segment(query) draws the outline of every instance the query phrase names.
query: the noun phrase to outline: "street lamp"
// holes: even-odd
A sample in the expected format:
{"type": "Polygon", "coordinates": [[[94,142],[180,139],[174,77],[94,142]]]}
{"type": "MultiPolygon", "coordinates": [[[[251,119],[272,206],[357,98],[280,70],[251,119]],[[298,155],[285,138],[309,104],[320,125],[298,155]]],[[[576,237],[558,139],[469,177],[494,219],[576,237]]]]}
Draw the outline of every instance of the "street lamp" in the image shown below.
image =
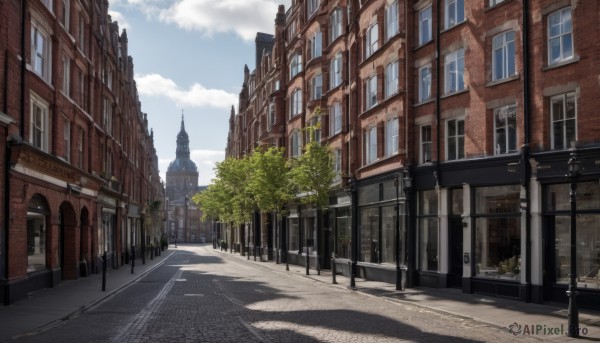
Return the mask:
{"type": "Polygon", "coordinates": [[[579,337],[579,326],[578,309],[576,301],[577,292],[576,291],[576,281],[577,277],[576,260],[576,197],[577,179],[579,175],[581,162],[577,160],[576,152],[572,150],[568,164],[568,176],[570,183],[570,246],[571,250],[570,255],[570,264],[569,285],[568,290],[566,293],[569,298],[568,311],[568,337],[579,337]]]}

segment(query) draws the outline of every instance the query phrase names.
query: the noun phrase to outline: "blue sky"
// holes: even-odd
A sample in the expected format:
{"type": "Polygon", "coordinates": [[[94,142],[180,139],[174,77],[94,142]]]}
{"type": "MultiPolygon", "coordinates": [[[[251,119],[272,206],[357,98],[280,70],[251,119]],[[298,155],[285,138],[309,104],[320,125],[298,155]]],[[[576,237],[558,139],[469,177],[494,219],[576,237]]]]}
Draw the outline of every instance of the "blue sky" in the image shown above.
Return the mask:
{"type": "Polygon", "coordinates": [[[246,63],[250,69],[254,70],[254,39],[257,31],[273,34],[275,17],[278,4],[284,4],[287,10],[291,0],[110,0],[109,13],[114,21],[118,21],[120,30],[127,29],[129,53],[133,57],[135,77],[143,111],[148,115],[149,126],[154,132],[154,142],[159,160],[160,173],[163,180],[169,163],[175,158],[176,138],[180,128],[182,110],[185,117],[186,130],[190,137],[191,157],[199,168],[199,185],[207,185],[214,176],[214,163],[224,159],[231,105],[235,107],[237,113],[238,97],[243,79],[243,68],[246,63]]]}

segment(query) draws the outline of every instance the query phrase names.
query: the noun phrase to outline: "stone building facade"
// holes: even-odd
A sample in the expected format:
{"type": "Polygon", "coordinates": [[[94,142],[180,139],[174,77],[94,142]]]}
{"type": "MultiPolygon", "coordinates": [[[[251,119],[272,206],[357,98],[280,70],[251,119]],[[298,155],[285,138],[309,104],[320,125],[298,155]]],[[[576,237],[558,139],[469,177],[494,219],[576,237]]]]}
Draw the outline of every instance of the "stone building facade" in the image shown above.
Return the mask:
{"type": "Polygon", "coordinates": [[[66,279],[75,279],[100,270],[104,253],[109,268],[118,268],[129,261],[135,248],[140,254],[159,234],[162,213],[148,213],[150,203],[164,200],[164,188],[158,174],[158,164],[152,133],[149,129],[146,114],[142,112],[133,76],[133,60],[128,54],[127,34],[108,16],[108,2],[104,0],[59,0],[0,1],[0,35],[8,39],[0,39],[0,80],[0,107],[2,171],[0,235],[0,298],[7,303],[26,297],[28,293],[40,288],[51,287],[66,279]]]}

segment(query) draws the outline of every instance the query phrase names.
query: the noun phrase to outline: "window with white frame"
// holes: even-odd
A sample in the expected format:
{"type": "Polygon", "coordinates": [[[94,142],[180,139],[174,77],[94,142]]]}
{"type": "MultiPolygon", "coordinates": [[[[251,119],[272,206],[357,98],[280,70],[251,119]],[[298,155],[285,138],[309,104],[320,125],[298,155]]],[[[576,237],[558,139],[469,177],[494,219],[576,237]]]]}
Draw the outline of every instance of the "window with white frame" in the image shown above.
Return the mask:
{"type": "Polygon", "coordinates": [[[275,105],[277,105],[273,102],[270,102],[269,105],[267,120],[267,125],[269,132],[271,128],[275,123],[276,118],[275,115],[275,105]]]}
{"type": "Polygon", "coordinates": [[[378,26],[376,22],[375,24],[371,25],[367,30],[365,40],[365,58],[366,58],[373,54],[378,48],[378,26]]]}
{"type": "Polygon", "coordinates": [[[79,105],[85,109],[85,78],[83,70],[79,69],[78,77],[79,87],[78,101],[79,105]]]}
{"type": "Polygon", "coordinates": [[[334,179],[333,181],[336,182],[341,180],[342,172],[342,153],[341,149],[334,149],[333,154],[333,169],[335,174],[334,179]]]}
{"type": "Polygon", "coordinates": [[[321,98],[322,96],[322,74],[318,74],[313,77],[311,81],[312,97],[313,100],[317,100],[321,98]]]}
{"type": "Polygon", "coordinates": [[[509,105],[494,109],[494,128],[495,132],[494,137],[494,154],[497,155],[515,152],[517,151],[516,142],[517,142],[516,127],[516,105],[509,105]]]}
{"type": "Polygon", "coordinates": [[[63,54],[63,71],[62,90],[63,94],[68,97],[70,96],[70,82],[71,84],[70,75],[70,67],[71,61],[69,57],[69,56],[63,54]]]}
{"type": "Polygon", "coordinates": [[[548,64],[554,64],[569,60],[574,57],[572,18],[571,7],[567,7],[565,8],[550,14],[548,17],[548,64]]]}
{"type": "Polygon", "coordinates": [[[373,107],[377,104],[377,77],[376,75],[367,80],[366,86],[365,97],[365,110],[371,109],[373,107]]]}
{"type": "Polygon", "coordinates": [[[301,131],[296,130],[291,134],[290,139],[290,148],[291,146],[290,152],[291,156],[289,157],[298,157],[301,155],[302,145],[302,136],[300,132],[301,131]]]}
{"type": "Polygon", "coordinates": [[[297,53],[292,56],[290,64],[290,79],[291,79],[300,72],[302,71],[302,55],[299,53],[297,53]]]}
{"type": "Polygon", "coordinates": [[[461,159],[465,157],[464,152],[464,119],[453,119],[447,121],[446,130],[446,149],[447,155],[447,161],[461,159]]]}
{"type": "Polygon", "coordinates": [[[86,50],[85,49],[85,19],[82,13],[83,12],[80,12],[78,20],[78,40],[80,47],[81,51],[85,54],[86,50]]]}
{"type": "Polygon", "coordinates": [[[399,140],[398,142],[399,133],[398,118],[392,118],[386,122],[385,131],[385,155],[389,157],[397,153],[398,153],[398,146],[399,140]]]}
{"type": "Polygon", "coordinates": [[[70,0],[62,0],[62,9],[61,24],[67,32],[69,32],[70,20],[70,0]]]}
{"type": "Polygon", "coordinates": [[[558,150],[571,148],[569,147],[577,141],[577,112],[576,93],[572,92],[552,97],[550,100],[552,128],[552,149],[558,150]]]}
{"type": "Polygon", "coordinates": [[[104,128],[106,133],[112,135],[112,106],[111,102],[108,98],[104,98],[103,101],[103,122],[104,128]]]}
{"type": "Polygon", "coordinates": [[[317,143],[321,141],[321,118],[322,117],[318,116],[317,117],[313,117],[310,121],[310,126],[311,124],[312,129],[306,131],[307,135],[305,142],[311,142],[313,141],[317,143]]]}
{"type": "Polygon", "coordinates": [[[330,89],[332,89],[336,87],[342,83],[342,57],[341,53],[337,53],[334,58],[331,62],[330,71],[330,89]]]}
{"type": "Polygon", "coordinates": [[[431,66],[428,65],[420,68],[418,72],[419,80],[419,102],[423,102],[429,100],[431,97],[431,66]]]}
{"type": "Polygon", "coordinates": [[[464,21],[465,20],[464,7],[464,0],[446,0],[445,5],[445,28],[448,29],[464,21]]]}
{"type": "Polygon", "coordinates": [[[450,53],[445,56],[445,93],[447,94],[457,92],[465,89],[464,80],[464,50],[462,48],[450,53]]]}
{"type": "Polygon", "coordinates": [[[330,136],[334,136],[336,134],[340,133],[342,129],[342,121],[341,104],[340,102],[336,102],[330,106],[329,112],[330,122],[330,136]]]}
{"type": "Polygon", "coordinates": [[[307,17],[311,17],[317,10],[319,6],[319,0],[307,0],[307,17]]]}
{"type": "Polygon", "coordinates": [[[70,162],[71,158],[70,159],[71,153],[71,124],[70,120],[66,117],[63,117],[63,123],[64,121],[63,130],[63,138],[64,142],[63,153],[63,157],[65,161],[70,162]]]}
{"type": "Polygon", "coordinates": [[[515,31],[509,31],[497,35],[493,37],[493,53],[492,57],[493,71],[493,79],[494,81],[503,79],[515,75],[516,71],[515,64],[515,31]]]}
{"type": "Polygon", "coordinates": [[[397,93],[398,91],[398,79],[399,75],[398,64],[398,60],[390,63],[386,66],[385,75],[386,84],[385,89],[385,97],[387,98],[397,93]]]}
{"type": "Polygon", "coordinates": [[[34,95],[31,95],[30,104],[31,111],[30,126],[30,142],[32,146],[44,152],[48,152],[50,131],[49,130],[50,115],[49,112],[49,105],[40,98],[34,95]]]}
{"type": "Polygon", "coordinates": [[[398,11],[398,2],[397,0],[392,3],[386,7],[385,11],[386,29],[386,41],[387,41],[399,32],[398,11]]]}
{"type": "Polygon", "coordinates": [[[420,128],[420,136],[419,138],[420,142],[420,146],[419,163],[422,164],[431,161],[432,155],[432,140],[431,125],[422,125],[420,128]]]}
{"type": "Polygon", "coordinates": [[[332,13],[330,17],[330,43],[332,42],[342,34],[342,12],[340,8],[336,8],[332,13]]]}
{"type": "Polygon", "coordinates": [[[316,58],[321,56],[322,54],[322,35],[321,31],[316,31],[318,32],[315,32],[310,42],[311,44],[311,58],[316,58]]]}
{"type": "Polygon", "coordinates": [[[419,26],[418,35],[419,33],[418,42],[420,46],[432,40],[432,7],[431,5],[419,11],[419,26]]]}
{"type": "Polygon", "coordinates": [[[369,164],[375,162],[377,159],[377,126],[373,126],[365,131],[364,144],[365,160],[365,164],[369,164]]]}
{"type": "Polygon", "coordinates": [[[290,107],[290,118],[295,116],[301,113],[302,111],[302,91],[301,89],[298,89],[294,90],[291,96],[290,107]]]}
{"type": "Polygon", "coordinates": [[[489,7],[492,7],[497,5],[503,2],[505,0],[489,0],[489,7]]]}
{"type": "Polygon", "coordinates": [[[80,126],[78,129],[77,155],[77,166],[79,169],[83,169],[83,161],[84,157],[83,153],[84,149],[84,132],[83,130],[80,126]]]}
{"type": "Polygon", "coordinates": [[[41,30],[41,29],[36,22],[32,21],[31,36],[31,64],[35,73],[48,82],[51,82],[51,42],[47,33],[41,30]]]}

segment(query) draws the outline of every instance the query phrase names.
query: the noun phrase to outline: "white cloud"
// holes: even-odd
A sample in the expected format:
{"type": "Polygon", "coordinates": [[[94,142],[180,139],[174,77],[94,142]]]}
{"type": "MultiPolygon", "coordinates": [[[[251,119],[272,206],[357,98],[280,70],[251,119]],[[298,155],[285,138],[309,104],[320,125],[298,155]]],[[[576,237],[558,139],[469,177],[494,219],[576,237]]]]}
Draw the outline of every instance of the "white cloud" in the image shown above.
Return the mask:
{"type": "MultiPolygon", "coordinates": [[[[208,185],[215,176],[214,168],[217,162],[223,161],[225,157],[225,150],[192,150],[190,153],[190,159],[197,165],[199,174],[199,185],[208,185]]],[[[166,183],[166,172],[169,165],[176,157],[164,158],[159,159],[159,168],[161,177],[166,183]]]]}
{"type": "Polygon", "coordinates": [[[274,33],[274,22],[279,3],[284,4],[288,8],[290,0],[179,0],[172,1],[156,0],[119,0],[116,7],[123,6],[125,1],[130,6],[135,6],[149,18],[154,18],[165,23],[174,24],[183,29],[197,31],[209,36],[218,33],[234,33],[246,41],[254,41],[257,32],[274,33]]]}
{"type": "Polygon", "coordinates": [[[148,74],[146,75],[135,75],[138,90],[142,95],[151,96],[163,96],[168,98],[177,103],[178,107],[184,105],[188,107],[211,107],[228,109],[238,101],[238,95],[218,89],[208,89],[198,83],[194,83],[189,89],[183,89],[176,84],[173,80],[164,77],[158,74],[148,74]]]}
{"type": "Polygon", "coordinates": [[[117,11],[109,10],[108,13],[113,21],[117,21],[119,26],[119,30],[122,32],[124,29],[129,31],[131,30],[131,26],[130,25],[122,13],[117,11]]]}

